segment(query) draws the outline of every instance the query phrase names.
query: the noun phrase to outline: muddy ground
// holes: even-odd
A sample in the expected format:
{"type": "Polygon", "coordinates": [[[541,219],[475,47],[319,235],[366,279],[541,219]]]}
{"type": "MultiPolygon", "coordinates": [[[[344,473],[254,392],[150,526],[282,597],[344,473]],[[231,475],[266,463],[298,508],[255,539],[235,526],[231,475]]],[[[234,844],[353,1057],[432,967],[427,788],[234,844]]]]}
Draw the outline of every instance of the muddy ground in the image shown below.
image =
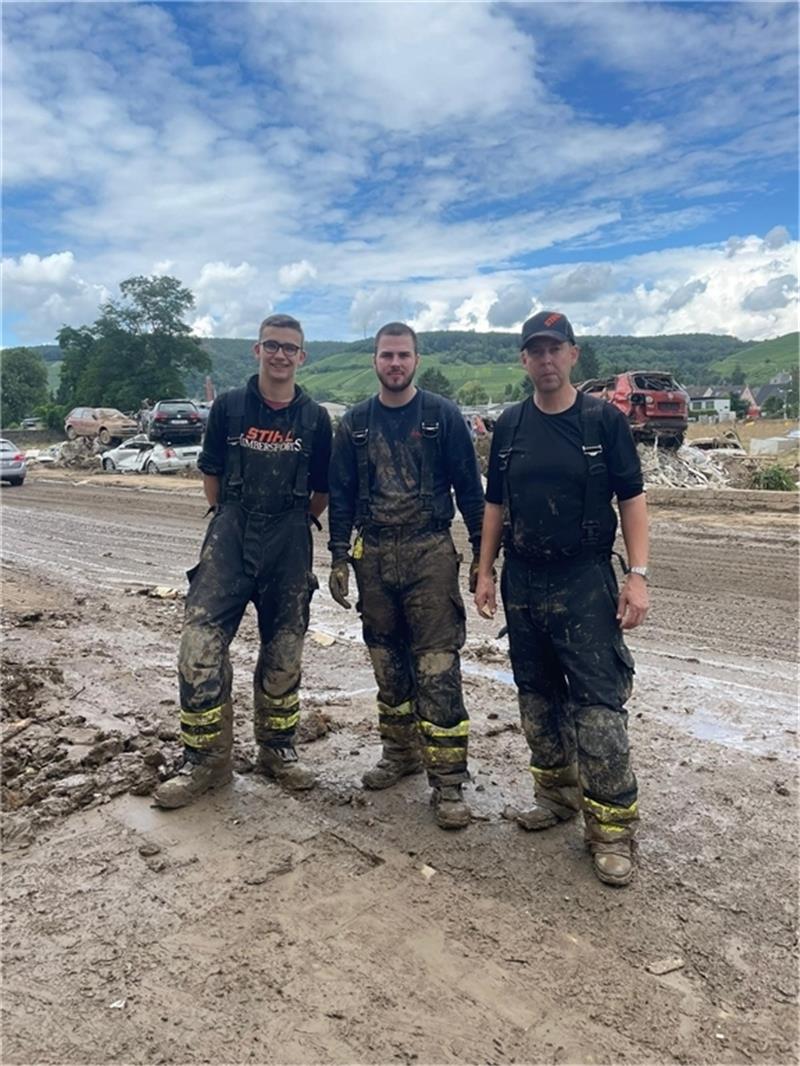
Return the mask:
{"type": "Polygon", "coordinates": [[[472,610],[464,663],[466,696],[473,722],[471,802],[478,820],[463,833],[444,834],[432,825],[423,781],[413,777],[386,794],[364,794],[358,777],[377,755],[372,679],[355,618],[329,600],[323,537],[317,537],[319,579],[304,667],[305,758],[321,775],[317,791],[294,798],[251,772],[250,689],[257,642],[249,615],[234,646],[237,774],[232,786],[179,812],[151,808],[147,792],[178,755],[174,661],[182,603],[144,594],[154,585],[183,589],[183,572],[195,559],[204,523],[199,487],[190,481],[32,473],[23,489],[3,488],[4,714],[2,725],[4,828],[3,1063],[794,1063],[797,1059],[797,520],[791,513],[770,513],[759,500],[740,510],[654,508],[652,618],[630,640],[638,662],[637,688],[629,707],[643,818],[637,879],[627,891],[596,882],[574,823],[532,837],[502,817],[505,805],[525,805],[530,788],[504,644],[472,610]]]}

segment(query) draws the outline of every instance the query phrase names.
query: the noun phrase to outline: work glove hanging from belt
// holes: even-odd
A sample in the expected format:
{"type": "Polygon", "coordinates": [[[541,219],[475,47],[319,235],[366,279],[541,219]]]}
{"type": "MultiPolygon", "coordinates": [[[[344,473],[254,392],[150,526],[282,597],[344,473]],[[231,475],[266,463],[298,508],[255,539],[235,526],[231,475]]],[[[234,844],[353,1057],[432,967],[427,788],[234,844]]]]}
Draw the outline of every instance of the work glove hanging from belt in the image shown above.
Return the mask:
{"type": "Polygon", "coordinates": [[[347,598],[349,593],[349,566],[348,559],[344,557],[332,561],[329,582],[329,591],[335,602],[346,609],[351,609],[351,604],[347,598]]]}
{"type": "MultiPolygon", "coordinates": [[[[479,569],[480,553],[479,547],[474,553],[469,568],[468,584],[469,592],[472,594],[476,593],[479,569]]],[[[494,567],[492,567],[492,577],[496,582],[496,572],[494,567]]]]}

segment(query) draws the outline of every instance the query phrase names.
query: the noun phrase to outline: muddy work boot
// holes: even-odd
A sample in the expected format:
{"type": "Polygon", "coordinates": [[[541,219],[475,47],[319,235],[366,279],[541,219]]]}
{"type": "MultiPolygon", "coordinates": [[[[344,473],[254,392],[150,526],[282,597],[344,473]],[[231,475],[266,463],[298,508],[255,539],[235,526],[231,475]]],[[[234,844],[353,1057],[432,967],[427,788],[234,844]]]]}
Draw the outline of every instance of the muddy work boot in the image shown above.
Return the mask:
{"type": "MultiPolygon", "coordinates": [[[[632,879],[634,871],[633,853],[636,816],[636,803],[629,808],[616,808],[621,816],[612,823],[606,814],[601,821],[591,810],[584,809],[585,839],[592,857],[594,872],[600,881],[609,885],[622,887],[629,884],[632,879]]],[[[603,808],[607,812],[613,808],[603,808]]],[[[592,806],[600,807],[599,803],[592,806]]]]}
{"type": "Polygon", "coordinates": [[[297,753],[293,747],[283,747],[275,748],[260,746],[258,754],[257,770],[280,784],[291,791],[303,791],[311,789],[316,785],[316,777],[314,773],[300,764],[297,753]]]}
{"type": "Polygon", "coordinates": [[[529,810],[520,812],[516,817],[517,822],[524,830],[535,831],[549,828],[575,817],[580,810],[581,800],[578,782],[577,766],[573,764],[569,766],[551,769],[542,769],[531,766],[535,789],[535,805],[529,810]]]}
{"type": "Polygon", "coordinates": [[[183,764],[175,775],[157,786],[152,795],[155,805],[168,809],[180,808],[187,805],[202,794],[232,782],[233,772],[229,757],[218,757],[194,754],[185,756],[183,764]]]}
{"type": "Polygon", "coordinates": [[[471,812],[464,799],[460,785],[434,787],[431,796],[431,803],[433,807],[436,824],[443,829],[458,829],[466,827],[471,822],[471,812]]]}
{"type": "Polygon", "coordinates": [[[420,773],[423,769],[423,763],[420,755],[416,749],[396,750],[388,749],[384,746],[383,755],[376,765],[365,772],[362,776],[362,783],[365,788],[373,790],[382,790],[395,785],[405,776],[420,773]]]}

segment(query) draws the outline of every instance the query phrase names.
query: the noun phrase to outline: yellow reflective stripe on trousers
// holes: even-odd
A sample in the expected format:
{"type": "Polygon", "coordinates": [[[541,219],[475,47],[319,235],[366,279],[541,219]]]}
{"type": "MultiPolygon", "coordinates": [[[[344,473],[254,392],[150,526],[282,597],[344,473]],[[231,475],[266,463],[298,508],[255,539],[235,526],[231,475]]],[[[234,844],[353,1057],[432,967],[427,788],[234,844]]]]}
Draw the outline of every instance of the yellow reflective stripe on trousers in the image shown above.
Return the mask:
{"type": "Polygon", "coordinates": [[[300,715],[299,711],[292,714],[279,716],[275,715],[271,715],[267,716],[266,721],[267,726],[271,729],[286,730],[296,727],[299,721],[300,715]]]}
{"type": "Polygon", "coordinates": [[[263,693],[263,699],[266,707],[270,709],[287,709],[295,707],[299,704],[299,691],[297,690],[282,697],[271,697],[267,693],[263,693]]]}
{"type": "Polygon", "coordinates": [[[395,707],[390,706],[380,701],[377,701],[378,713],[389,716],[403,716],[412,713],[414,704],[410,701],[406,701],[395,707]]]}
{"type": "Polygon", "coordinates": [[[604,829],[612,831],[625,828],[619,824],[638,819],[638,800],[628,807],[624,807],[602,804],[584,795],[582,801],[584,808],[590,812],[602,824],[604,829]]]}
{"type": "Polygon", "coordinates": [[[219,743],[220,731],[212,733],[201,734],[189,733],[182,731],[180,735],[182,743],[186,746],[197,749],[200,749],[212,747],[219,743]]]}
{"type": "MultiPolygon", "coordinates": [[[[565,776],[572,768],[571,766],[551,768],[549,769],[541,768],[531,765],[529,768],[535,782],[544,787],[555,787],[563,785],[565,776]]],[[[575,784],[574,779],[567,783],[575,784]]]]}
{"type": "Polygon", "coordinates": [[[419,720],[419,728],[431,738],[455,738],[468,736],[469,732],[469,720],[467,719],[452,727],[441,727],[424,720],[419,720]]]}
{"type": "Polygon", "coordinates": [[[221,705],[205,711],[195,712],[181,708],[180,719],[181,724],[187,726],[200,726],[217,724],[221,722],[223,706],[221,705]]]}
{"type": "Polygon", "coordinates": [[[466,761],[466,748],[460,747],[450,747],[426,746],[422,748],[427,763],[460,763],[466,761]]]}

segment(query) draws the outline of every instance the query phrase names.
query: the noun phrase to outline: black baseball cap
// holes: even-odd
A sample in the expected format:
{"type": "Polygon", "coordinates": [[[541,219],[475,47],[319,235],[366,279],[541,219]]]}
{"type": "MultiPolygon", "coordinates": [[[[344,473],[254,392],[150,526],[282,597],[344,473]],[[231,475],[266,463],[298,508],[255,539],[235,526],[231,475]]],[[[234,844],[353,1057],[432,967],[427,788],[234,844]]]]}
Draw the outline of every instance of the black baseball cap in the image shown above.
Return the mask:
{"type": "Polygon", "coordinates": [[[572,345],[576,343],[573,329],[566,316],[559,312],[549,311],[541,311],[526,321],[522,327],[520,348],[524,349],[535,337],[551,337],[562,342],[567,341],[572,345]]]}

